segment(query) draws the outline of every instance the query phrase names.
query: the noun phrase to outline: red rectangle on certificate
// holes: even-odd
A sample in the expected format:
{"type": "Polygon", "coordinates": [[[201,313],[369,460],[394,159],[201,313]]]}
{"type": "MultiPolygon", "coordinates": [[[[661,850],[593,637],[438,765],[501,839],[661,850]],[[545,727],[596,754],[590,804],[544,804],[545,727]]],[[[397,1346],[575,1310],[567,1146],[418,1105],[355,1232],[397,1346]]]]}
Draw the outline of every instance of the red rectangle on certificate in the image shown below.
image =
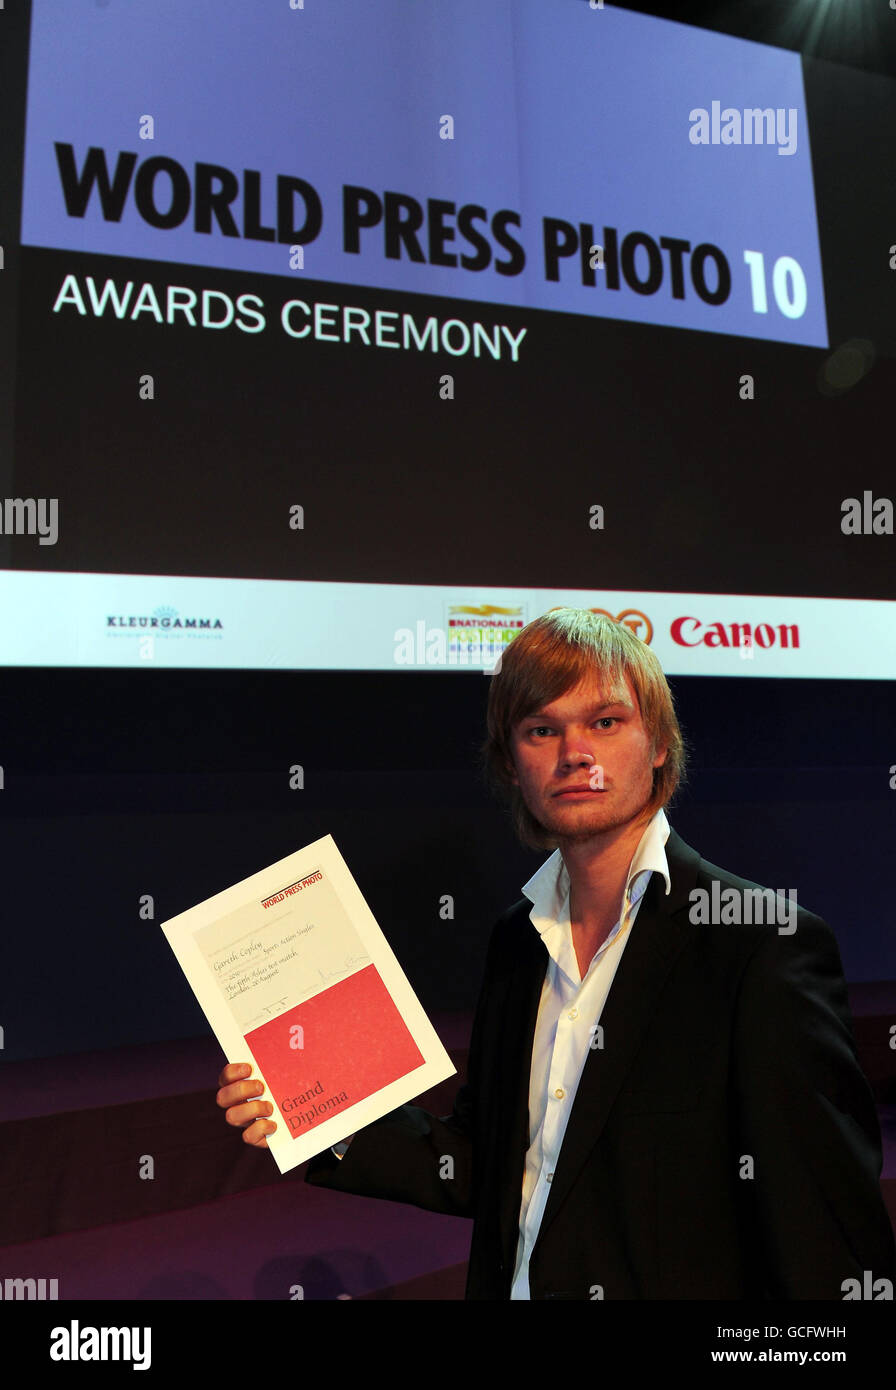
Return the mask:
{"type": "Polygon", "coordinates": [[[424,1064],[424,1060],[375,966],[371,964],[244,1036],[263,1075],[289,1135],[296,1138],[424,1064]]]}

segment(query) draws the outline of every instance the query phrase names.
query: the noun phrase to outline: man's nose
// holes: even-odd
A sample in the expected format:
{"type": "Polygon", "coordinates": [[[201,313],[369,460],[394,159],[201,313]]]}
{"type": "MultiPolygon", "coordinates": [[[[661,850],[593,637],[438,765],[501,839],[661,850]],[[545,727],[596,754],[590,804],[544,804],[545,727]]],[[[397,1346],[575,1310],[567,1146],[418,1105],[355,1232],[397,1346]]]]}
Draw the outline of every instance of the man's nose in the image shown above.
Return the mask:
{"type": "Polygon", "coordinates": [[[589,752],[584,739],[573,737],[565,741],[561,749],[561,760],[565,766],[590,766],[594,761],[594,755],[589,752]]]}

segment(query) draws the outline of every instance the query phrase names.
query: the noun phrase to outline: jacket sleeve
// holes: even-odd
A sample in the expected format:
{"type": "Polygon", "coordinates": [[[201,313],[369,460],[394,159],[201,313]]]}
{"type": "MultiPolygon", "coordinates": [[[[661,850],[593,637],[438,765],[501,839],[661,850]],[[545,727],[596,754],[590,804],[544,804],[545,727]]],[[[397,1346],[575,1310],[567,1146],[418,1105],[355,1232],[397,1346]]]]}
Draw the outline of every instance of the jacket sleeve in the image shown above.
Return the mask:
{"type": "Polygon", "coordinates": [[[307,1183],[340,1191],[406,1203],[444,1214],[473,1217],[475,1206],[474,1140],[480,1084],[481,1046],[484,1021],[489,1008],[490,980],[500,926],[507,916],[506,912],[494,927],[488,949],[484,976],[474,1017],[468,1057],[467,1080],[457,1091],[452,1114],[441,1119],[414,1105],[403,1105],[356,1133],[341,1160],[328,1149],[311,1160],[305,1176],[307,1183]]]}
{"type": "Polygon", "coordinates": [[[747,1196],[765,1254],[764,1276],[768,1298],[844,1300],[847,1280],[894,1278],[894,1237],[880,1188],[881,1138],[873,1095],[857,1059],[839,951],[832,930],[819,918],[801,909],[792,936],[768,932],[749,960],[741,980],[733,1037],[732,1074],[739,1159],[753,1158],[753,1174],[747,1196]]]}

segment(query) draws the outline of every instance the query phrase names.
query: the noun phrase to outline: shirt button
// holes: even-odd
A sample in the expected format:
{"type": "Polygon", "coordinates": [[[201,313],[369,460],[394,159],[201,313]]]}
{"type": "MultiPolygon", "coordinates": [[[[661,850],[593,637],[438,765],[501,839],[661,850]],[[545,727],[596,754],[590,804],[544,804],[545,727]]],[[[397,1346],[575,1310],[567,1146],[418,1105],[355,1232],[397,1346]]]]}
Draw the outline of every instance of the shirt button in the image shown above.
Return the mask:
{"type": "Polygon", "coordinates": [[[549,1172],[546,1176],[546,1180],[547,1182],[551,1182],[553,1178],[554,1174],[553,1172],[549,1172]]]}
{"type": "Polygon", "coordinates": [[[563,1088],[557,1088],[555,1091],[556,1098],[561,1099],[565,1096],[565,1092],[563,1088]]]}
{"type": "Polygon", "coordinates": [[[574,1020],[578,1015],[578,1010],[574,1007],[569,1011],[568,1016],[569,1020],[574,1020]]]}

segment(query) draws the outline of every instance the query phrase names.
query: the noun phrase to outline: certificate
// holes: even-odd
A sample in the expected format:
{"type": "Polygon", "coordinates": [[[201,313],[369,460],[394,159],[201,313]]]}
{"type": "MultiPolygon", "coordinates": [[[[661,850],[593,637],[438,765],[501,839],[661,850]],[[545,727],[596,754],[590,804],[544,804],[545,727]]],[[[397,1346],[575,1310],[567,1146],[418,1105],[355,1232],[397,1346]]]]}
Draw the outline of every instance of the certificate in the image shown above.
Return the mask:
{"type": "Polygon", "coordinates": [[[457,1072],[407,980],[330,834],[194,907],[160,924],[229,1062],[253,1062],[253,1077],[264,1084],[264,1093],[252,1098],[271,1102],[276,1129],[267,1143],[282,1174],[457,1072]]]}

